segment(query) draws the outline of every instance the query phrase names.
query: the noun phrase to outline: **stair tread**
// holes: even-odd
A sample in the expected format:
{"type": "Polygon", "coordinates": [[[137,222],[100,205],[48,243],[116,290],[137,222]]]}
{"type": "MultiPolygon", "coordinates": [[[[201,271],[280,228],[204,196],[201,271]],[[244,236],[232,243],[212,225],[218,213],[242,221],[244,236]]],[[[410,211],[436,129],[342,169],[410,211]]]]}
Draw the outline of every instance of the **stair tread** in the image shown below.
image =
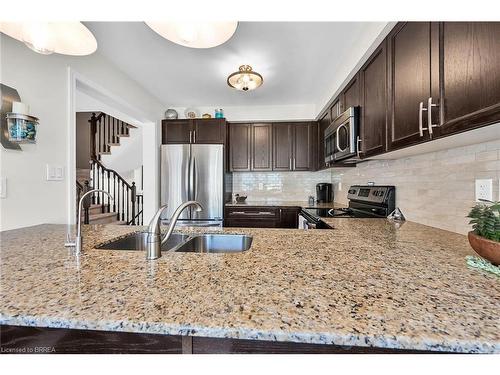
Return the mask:
{"type": "Polygon", "coordinates": [[[117,134],[118,137],[130,137],[130,135],[128,134],[117,134]]]}
{"type": "Polygon", "coordinates": [[[89,220],[95,219],[99,219],[109,217],[115,216],[118,214],[115,212],[111,212],[107,213],[102,213],[89,215],[89,220]]]}

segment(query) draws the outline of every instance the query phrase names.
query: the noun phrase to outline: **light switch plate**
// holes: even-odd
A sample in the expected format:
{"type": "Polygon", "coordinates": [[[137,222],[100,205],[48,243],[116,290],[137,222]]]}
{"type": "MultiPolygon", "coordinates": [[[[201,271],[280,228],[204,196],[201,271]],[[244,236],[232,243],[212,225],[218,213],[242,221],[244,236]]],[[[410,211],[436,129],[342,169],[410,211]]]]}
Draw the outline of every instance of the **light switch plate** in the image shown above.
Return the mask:
{"type": "Polygon", "coordinates": [[[493,180],[491,179],[476,179],[475,182],[475,196],[477,203],[478,201],[479,203],[480,199],[487,200],[491,201],[493,198],[493,180]]]}
{"type": "Polygon", "coordinates": [[[5,177],[1,177],[0,182],[0,198],[5,199],[3,198],[7,198],[7,178],[5,177]]]}
{"type": "Polygon", "coordinates": [[[46,180],[49,181],[60,181],[64,180],[64,167],[62,166],[51,165],[47,164],[46,167],[46,180]]]}

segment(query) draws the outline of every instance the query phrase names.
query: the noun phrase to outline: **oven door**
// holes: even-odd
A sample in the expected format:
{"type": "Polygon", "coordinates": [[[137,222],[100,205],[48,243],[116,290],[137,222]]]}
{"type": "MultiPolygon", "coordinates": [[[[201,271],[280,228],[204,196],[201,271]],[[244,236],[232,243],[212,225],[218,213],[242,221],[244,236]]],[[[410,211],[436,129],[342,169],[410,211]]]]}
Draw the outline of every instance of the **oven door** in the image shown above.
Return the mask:
{"type": "Polygon", "coordinates": [[[333,123],[335,130],[335,143],[334,160],[337,161],[351,158],[357,155],[358,125],[359,107],[351,107],[337,118],[333,123]]]}

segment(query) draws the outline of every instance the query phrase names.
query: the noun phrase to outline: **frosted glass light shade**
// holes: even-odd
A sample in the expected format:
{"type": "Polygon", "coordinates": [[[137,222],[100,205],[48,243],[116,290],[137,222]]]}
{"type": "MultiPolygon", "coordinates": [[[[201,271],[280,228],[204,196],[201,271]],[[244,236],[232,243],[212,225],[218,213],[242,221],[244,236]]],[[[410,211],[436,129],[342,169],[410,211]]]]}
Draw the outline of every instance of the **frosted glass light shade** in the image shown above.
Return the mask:
{"type": "Polygon", "coordinates": [[[235,32],[237,27],[237,22],[186,22],[188,21],[180,22],[173,21],[171,22],[145,22],[151,29],[164,38],[182,46],[193,48],[212,48],[222,44],[229,40],[235,32]]]}
{"type": "Polygon", "coordinates": [[[253,90],[257,88],[263,84],[263,77],[258,73],[253,71],[251,66],[247,65],[243,65],[239,67],[239,71],[233,73],[228,77],[227,82],[229,86],[242,91],[248,91],[253,90]]]}
{"type": "Polygon", "coordinates": [[[92,54],[97,48],[97,42],[94,36],[87,27],[80,22],[0,22],[0,32],[25,43],[28,47],[36,52],[43,54],[57,53],[67,55],[80,56],[92,54]]]}

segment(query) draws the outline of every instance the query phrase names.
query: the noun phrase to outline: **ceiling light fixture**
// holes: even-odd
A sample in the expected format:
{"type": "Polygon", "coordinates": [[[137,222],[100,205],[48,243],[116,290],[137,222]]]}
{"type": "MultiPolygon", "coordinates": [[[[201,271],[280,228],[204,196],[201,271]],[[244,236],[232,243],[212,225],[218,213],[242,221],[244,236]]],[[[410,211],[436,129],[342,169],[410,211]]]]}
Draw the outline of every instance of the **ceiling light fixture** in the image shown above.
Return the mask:
{"type": "Polygon", "coordinates": [[[47,55],[53,53],[57,53],[67,55],[80,56],[92,54],[97,48],[97,42],[94,36],[87,27],[80,22],[0,22],[0,31],[17,40],[24,42],[29,48],[38,53],[47,55]]]}
{"type": "Polygon", "coordinates": [[[241,65],[238,72],[231,73],[227,79],[228,85],[238,90],[246,91],[253,90],[257,88],[263,84],[263,77],[258,73],[253,71],[251,65],[241,65]]]}
{"type": "Polygon", "coordinates": [[[235,32],[237,27],[238,22],[189,22],[145,22],[151,29],[164,38],[182,46],[193,48],[211,48],[222,44],[229,40],[235,32]]]}

